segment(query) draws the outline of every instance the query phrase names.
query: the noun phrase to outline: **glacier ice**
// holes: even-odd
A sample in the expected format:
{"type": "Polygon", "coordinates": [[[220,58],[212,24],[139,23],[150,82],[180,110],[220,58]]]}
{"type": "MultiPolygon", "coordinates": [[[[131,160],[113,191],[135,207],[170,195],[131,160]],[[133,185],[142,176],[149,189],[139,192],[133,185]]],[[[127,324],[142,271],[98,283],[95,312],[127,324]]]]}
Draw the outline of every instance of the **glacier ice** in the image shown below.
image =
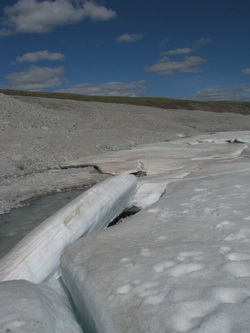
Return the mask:
{"type": "MultiPolygon", "coordinates": [[[[63,280],[70,292],[85,331],[93,333],[105,333],[166,332],[170,333],[187,332],[194,333],[249,332],[250,284],[250,212],[249,203],[250,195],[249,132],[230,132],[207,135],[138,147],[130,151],[114,152],[67,163],[64,165],[95,165],[104,172],[115,174],[141,171],[149,176],[140,178],[137,182],[134,176],[122,174],[99,184],[84,200],[67,206],[42,227],[36,231],[0,262],[0,279],[29,279],[37,283],[46,279],[57,268],[60,254],[63,280]],[[106,226],[111,216],[118,215],[125,207],[142,211],[117,226],[90,234],[106,226]],[[80,220],[81,213],[88,219],[80,220]],[[60,250],[54,248],[55,243],[59,245],[60,250]],[[54,263],[49,268],[46,261],[54,263]],[[88,236],[77,240],[83,234],[88,236]]],[[[10,325],[20,325],[18,317],[28,318],[28,325],[41,314],[40,310],[45,306],[43,318],[56,318],[47,331],[52,332],[62,331],[63,320],[74,325],[68,331],[73,332],[79,329],[64,297],[60,296],[61,286],[54,280],[47,280],[45,284],[34,285],[28,281],[18,281],[0,282],[1,296],[13,289],[14,304],[20,304],[19,299],[27,300],[27,311],[19,307],[12,313],[12,295],[0,299],[1,308],[5,307],[1,321],[4,326],[7,318],[10,325]],[[39,311],[30,312],[32,306],[39,311]],[[54,304],[59,313],[54,312],[54,304]],[[59,324],[56,320],[63,317],[59,324]]],[[[26,333],[30,327],[33,333],[38,327],[27,326],[26,333]]]]}
{"type": "Polygon", "coordinates": [[[82,333],[81,327],[77,322],[71,307],[67,301],[60,295],[50,288],[42,284],[36,285],[28,281],[23,280],[9,281],[0,282],[0,309],[0,332],[37,333],[82,333]]]}
{"type": "Polygon", "coordinates": [[[0,260],[0,281],[19,279],[25,279],[35,283],[40,283],[52,275],[57,269],[59,265],[59,258],[66,246],[82,236],[99,230],[105,227],[126,208],[133,197],[136,189],[137,181],[135,176],[127,174],[123,174],[118,176],[110,178],[94,186],[47,219],[40,225],[31,232],[22,240],[6,255],[0,260]]]}
{"type": "Polygon", "coordinates": [[[164,195],[167,190],[167,186],[173,182],[179,179],[184,178],[188,175],[190,171],[173,171],[171,172],[160,173],[159,175],[153,175],[139,178],[136,192],[134,197],[131,201],[126,211],[131,212],[136,212],[147,207],[147,206],[151,205],[156,202],[164,195]]]}
{"type": "Polygon", "coordinates": [[[170,332],[214,333],[229,332],[248,332],[250,324],[250,291],[250,266],[249,262],[250,244],[250,205],[250,169],[249,158],[238,158],[206,161],[200,168],[191,170],[187,176],[172,182],[169,191],[155,203],[115,227],[81,239],[68,247],[61,258],[62,273],[63,279],[73,298],[83,324],[84,329],[99,333],[170,332]],[[88,321],[84,319],[88,312],[88,321]]]}
{"type": "MultiPolygon", "coordinates": [[[[60,163],[61,168],[88,166],[95,166],[103,173],[111,174],[130,173],[137,173],[143,170],[147,175],[155,175],[166,172],[196,168],[210,160],[216,159],[235,158],[239,156],[242,151],[248,147],[247,143],[230,144],[226,141],[234,140],[231,138],[243,137],[239,132],[222,133],[211,135],[198,136],[193,138],[186,138],[171,142],[164,142],[145,145],[126,151],[118,151],[92,156],[87,156],[78,160],[68,161],[60,163]]],[[[244,137],[247,137],[246,131],[244,137]]]]}

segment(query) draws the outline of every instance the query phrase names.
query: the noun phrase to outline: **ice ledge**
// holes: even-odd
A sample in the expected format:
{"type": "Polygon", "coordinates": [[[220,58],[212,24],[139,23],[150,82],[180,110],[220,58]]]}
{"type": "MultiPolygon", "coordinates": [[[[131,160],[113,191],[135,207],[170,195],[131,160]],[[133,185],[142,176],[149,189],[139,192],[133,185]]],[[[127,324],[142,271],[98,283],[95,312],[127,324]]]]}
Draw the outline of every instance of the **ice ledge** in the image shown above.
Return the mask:
{"type": "Polygon", "coordinates": [[[110,178],[94,186],[47,219],[40,225],[31,232],[22,240],[6,255],[0,260],[0,281],[19,279],[25,279],[35,283],[40,283],[52,275],[57,269],[59,265],[59,258],[65,248],[74,241],[83,236],[104,228],[128,206],[134,195],[137,184],[137,180],[135,176],[127,174],[123,174],[118,176],[110,178]]]}
{"type": "Polygon", "coordinates": [[[19,280],[17,281],[8,281],[0,283],[0,309],[0,332],[5,333],[11,332],[26,333],[82,333],[80,326],[77,322],[74,314],[67,300],[67,299],[50,288],[42,284],[36,285],[30,282],[23,280],[19,280]]]}
{"type": "Polygon", "coordinates": [[[247,148],[250,141],[250,134],[248,130],[241,132],[224,132],[207,135],[202,135],[190,138],[181,139],[170,142],[164,142],[151,144],[137,147],[133,149],[125,151],[119,151],[84,157],[77,160],[67,161],[58,164],[60,168],[73,168],[93,166],[103,173],[115,175],[122,173],[135,173],[142,172],[147,175],[154,175],[165,172],[180,170],[187,168],[198,167],[197,160],[201,165],[204,160],[234,158],[239,157],[243,150],[247,148]]]}

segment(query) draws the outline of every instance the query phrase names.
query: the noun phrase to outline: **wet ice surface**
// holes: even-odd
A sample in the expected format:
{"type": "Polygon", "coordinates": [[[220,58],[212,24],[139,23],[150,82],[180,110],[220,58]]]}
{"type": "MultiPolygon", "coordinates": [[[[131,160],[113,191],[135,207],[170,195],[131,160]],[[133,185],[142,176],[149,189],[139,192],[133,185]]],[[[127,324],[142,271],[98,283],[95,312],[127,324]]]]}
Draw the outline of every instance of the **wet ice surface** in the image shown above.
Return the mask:
{"type": "Polygon", "coordinates": [[[62,192],[55,194],[46,196],[34,201],[30,205],[23,207],[11,210],[11,212],[7,214],[0,215],[0,258],[6,254],[12,248],[26,235],[32,230],[46,219],[68,203],[86,190],[73,190],[66,192],[62,192]]]}
{"type": "Polygon", "coordinates": [[[64,280],[72,295],[86,329],[92,332],[153,332],[190,332],[194,333],[249,332],[250,320],[250,204],[250,168],[249,159],[240,157],[235,159],[211,160],[192,170],[185,178],[175,179],[158,202],[146,208],[122,224],[80,240],[69,246],[61,260],[64,280]],[[95,323],[94,328],[84,321],[85,313],[80,311],[83,303],[89,305],[91,317],[95,323]]]}

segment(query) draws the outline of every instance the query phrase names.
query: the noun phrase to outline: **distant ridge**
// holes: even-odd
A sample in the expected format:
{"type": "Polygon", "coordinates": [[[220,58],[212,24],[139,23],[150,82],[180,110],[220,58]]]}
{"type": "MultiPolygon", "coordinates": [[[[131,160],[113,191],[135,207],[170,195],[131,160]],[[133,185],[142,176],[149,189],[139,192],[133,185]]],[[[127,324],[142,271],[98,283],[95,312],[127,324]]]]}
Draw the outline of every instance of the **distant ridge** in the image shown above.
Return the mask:
{"type": "Polygon", "coordinates": [[[5,89],[0,89],[0,93],[2,93],[11,96],[22,96],[37,97],[48,98],[65,99],[79,101],[101,102],[108,103],[112,103],[127,104],[161,108],[164,109],[176,109],[195,110],[199,110],[215,112],[227,112],[240,114],[245,115],[250,115],[250,102],[232,101],[196,101],[192,100],[176,99],[161,97],[136,97],[114,96],[101,96],[85,95],[69,93],[49,92],[40,92],[28,91],[5,89]]]}

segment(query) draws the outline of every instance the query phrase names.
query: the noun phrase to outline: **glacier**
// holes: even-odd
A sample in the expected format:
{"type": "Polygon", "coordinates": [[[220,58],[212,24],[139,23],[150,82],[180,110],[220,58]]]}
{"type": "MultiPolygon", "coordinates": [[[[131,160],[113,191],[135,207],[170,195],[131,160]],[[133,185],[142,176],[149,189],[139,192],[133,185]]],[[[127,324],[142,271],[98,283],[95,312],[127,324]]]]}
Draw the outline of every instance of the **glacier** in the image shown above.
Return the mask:
{"type": "Polygon", "coordinates": [[[77,239],[92,232],[96,232],[105,227],[126,208],[133,197],[137,185],[137,181],[135,176],[127,174],[124,174],[109,178],[104,181],[99,183],[88,190],[47,219],[32,231],[25,237],[8,253],[0,260],[0,281],[23,279],[36,283],[40,283],[49,278],[56,272],[59,266],[59,259],[65,247],[77,239]]]}
{"type": "Polygon", "coordinates": [[[168,333],[218,333],[249,332],[250,320],[250,205],[250,162],[250,131],[238,132],[222,132],[142,146],[126,151],[118,151],[61,163],[61,167],[82,167],[91,165],[103,172],[114,176],[97,185],[59,212],[44,222],[44,226],[29,235],[0,261],[0,300],[0,304],[4,311],[0,319],[0,329],[17,329],[21,322],[26,324],[24,332],[64,332],[113,333],[161,332],[168,333]],[[139,213],[106,230],[107,223],[123,211],[139,213]],[[66,286],[72,298],[81,326],[77,323],[69,303],[65,289],[66,286]],[[60,258],[61,277],[57,280],[51,277],[58,267],[60,258]],[[144,176],[136,179],[131,173],[144,176]],[[52,244],[59,244],[60,250],[54,248],[52,244]],[[25,303],[26,310],[19,305],[25,303]]]}
{"type": "Polygon", "coordinates": [[[36,285],[28,281],[23,280],[11,281],[0,282],[0,309],[0,332],[37,333],[80,333],[83,331],[77,322],[75,316],[69,303],[64,297],[45,285],[36,285]]]}
{"type": "MultiPolygon", "coordinates": [[[[228,143],[236,142],[231,135],[222,134],[189,140],[184,139],[189,148],[201,152],[192,157],[192,162],[180,169],[177,161],[178,175],[175,168],[159,174],[149,179],[149,183],[159,181],[158,194],[159,200],[148,206],[142,192],[136,193],[138,206],[144,203],[145,207],[138,213],[121,224],[79,240],[69,246],[61,257],[62,277],[72,296],[85,332],[112,333],[157,332],[172,333],[187,332],[198,333],[249,332],[250,294],[249,290],[250,266],[250,177],[249,149],[246,143],[228,143]],[[210,145],[211,156],[202,153],[204,145],[210,145]]],[[[116,170],[115,162],[109,160],[105,167],[113,172],[120,170],[120,159],[116,170]]],[[[147,182],[146,176],[138,184],[138,188],[147,182]]],[[[176,144],[176,149],[182,144],[181,140],[176,144]]],[[[127,170],[131,169],[131,163],[128,163],[127,170]]],[[[156,169],[152,162],[149,167],[156,169]]],[[[140,151],[140,160],[145,161],[142,156],[140,151]]]]}
{"type": "Polygon", "coordinates": [[[77,160],[65,161],[59,164],[60,168],[81,167],[94,166],[103,173],[114,175],[124,173],[135,173],[142,172],[149,176],[176,170],[190,170],[198,167],[207,160],[231,158],[238,157],[248,146],[249,132],[243,131],[244,135],[238,132],[221,132],[209,135],[204,135],[168,142],[163,142],[139,146],[130,150],[119,151],[91,156],[86,156],[77,160]],[[237,144],[228,144],[228,141],[237,141],[237,138],[241,138],[241,143],[237,144]]]}
{"type": "Polygon", "coordinates": [[[249,179],[250,169],[249,161],[242,160],[234,163],[223,162],[216,166],[212,164],[201,170],[192,172],[187,178],[174,182],[169,191],[156,203],[146,208],[122,224],[80,240],[69,246],[61,258],[63,280],[70,291],[80,315],[85,330],[91,332],[127,333],[142,332],[195,332],[199,333],[244,332],[249,331],[250,293],[249,285],[250,271],[250,183],[249,179]]]}

